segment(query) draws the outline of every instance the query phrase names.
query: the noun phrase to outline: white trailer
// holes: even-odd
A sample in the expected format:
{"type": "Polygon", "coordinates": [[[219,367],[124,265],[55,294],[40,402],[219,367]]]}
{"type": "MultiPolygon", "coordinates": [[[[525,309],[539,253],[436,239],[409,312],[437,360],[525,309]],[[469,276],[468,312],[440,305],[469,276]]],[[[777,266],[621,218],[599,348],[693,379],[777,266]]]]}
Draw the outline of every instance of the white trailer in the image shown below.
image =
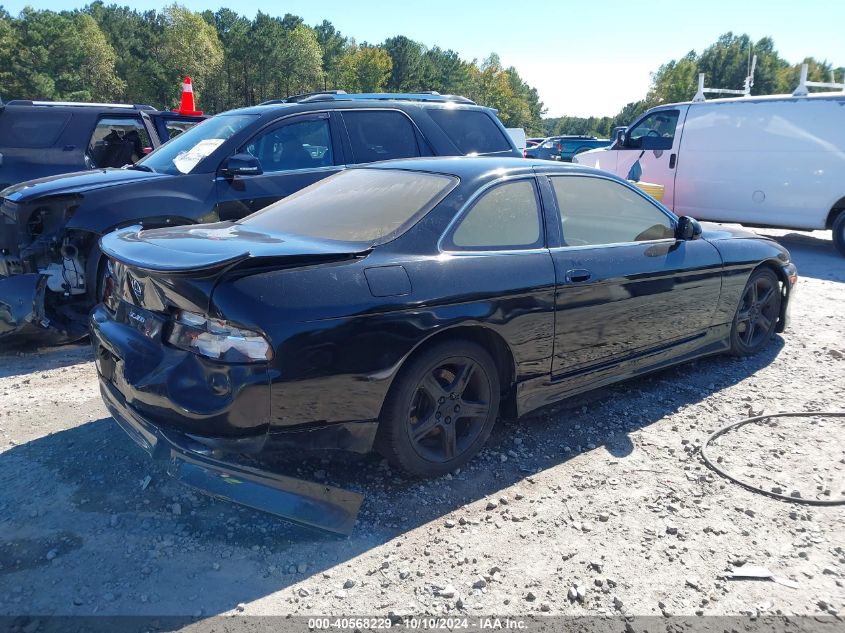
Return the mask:
{"type": "MultiPolygon", "coordinates": [[[[664,186],[663,203],[679,214],[706,220],[741,223],[746,225],[803,229],[832,229],[836,246],[845,256],[845,84],[806,82],[806,69],[794,94],[704,100],[703,93],[725,91],[705,88],[701,77],[695,101],[655,107],[641,116],[612,147],[580,153],[573,162],[597,167],[631,179],[664,186]],[[809,93],[807,87],[841,88],[839,92],[809,93]]],[[[744,91],[736,91],[747,95],[749,80],[744,91]]]]}

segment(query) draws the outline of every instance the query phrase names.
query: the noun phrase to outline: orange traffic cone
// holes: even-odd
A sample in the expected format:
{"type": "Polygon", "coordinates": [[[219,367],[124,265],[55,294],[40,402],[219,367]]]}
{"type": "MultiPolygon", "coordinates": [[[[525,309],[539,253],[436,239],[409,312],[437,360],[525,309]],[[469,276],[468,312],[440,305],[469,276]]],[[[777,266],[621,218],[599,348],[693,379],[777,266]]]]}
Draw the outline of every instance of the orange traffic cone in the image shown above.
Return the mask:
{"type": "Polygon", "coordinates": [[[199,111],[195,110],[194,98],[191,77],[185,77],[184,81],[180,107],[176,110],[174,107],[173,111],[186,116],[198,116],[203,115],[203,111],[199,111]]]}

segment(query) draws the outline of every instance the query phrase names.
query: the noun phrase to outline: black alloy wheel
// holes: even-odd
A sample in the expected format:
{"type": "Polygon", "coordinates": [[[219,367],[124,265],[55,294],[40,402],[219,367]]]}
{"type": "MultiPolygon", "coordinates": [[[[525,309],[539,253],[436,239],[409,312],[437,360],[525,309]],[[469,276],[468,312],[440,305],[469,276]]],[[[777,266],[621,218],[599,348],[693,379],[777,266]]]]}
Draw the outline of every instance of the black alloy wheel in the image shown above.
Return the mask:
{"type": "Polygon", "coordinates": [[[760,269],[752,274],[744,290],[736,312],[731,333],[731,351],[736,355],[744,356],[756,354],[768,343],[775,331],[780,313],[782,297],[779,281],[775,273],[768,269],[760,269]]]}
{"type": "Polygon", "coordinates": [[[474,342],[454,341],[436,345],[416,357],[399,373],[388,397],[380,425],[380,448],[390,462],[409,474],[417,476],[436,476],[452,471],[470,459],[484,444],[496,419],[500,396],[497,370],[489,354],[474,342]]]}

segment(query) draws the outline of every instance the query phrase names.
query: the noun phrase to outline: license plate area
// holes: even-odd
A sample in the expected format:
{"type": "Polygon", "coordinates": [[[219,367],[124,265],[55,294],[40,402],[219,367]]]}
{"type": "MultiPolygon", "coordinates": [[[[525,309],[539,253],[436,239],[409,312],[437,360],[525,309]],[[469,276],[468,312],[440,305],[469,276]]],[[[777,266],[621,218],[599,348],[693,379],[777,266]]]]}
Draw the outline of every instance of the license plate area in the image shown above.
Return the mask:
{"type": "Polygon", "coordinates": [[[163,318],[146,309],[121,301],[117,309],[116,320],[128,326],[149,338],[155,340],[159,340],[165,323],[163,318]]]}

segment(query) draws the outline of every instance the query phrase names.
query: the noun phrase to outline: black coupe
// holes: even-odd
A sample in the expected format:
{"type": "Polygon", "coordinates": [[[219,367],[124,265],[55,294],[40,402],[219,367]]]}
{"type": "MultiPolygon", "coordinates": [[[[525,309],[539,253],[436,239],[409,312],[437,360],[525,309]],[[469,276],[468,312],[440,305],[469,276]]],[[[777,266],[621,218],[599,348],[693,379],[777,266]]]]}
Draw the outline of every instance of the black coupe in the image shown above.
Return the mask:
{"type": "Polygon", "coordinates": [[[342,171],[241,220],[149,230],[126,228],[101,238],[110,268],[105,300],[92,314],[90,324],[103,397],[119,423],[149,450],[163,443],[185,454],[253,453],[280,448],[332,448],[364,452],[375,447],[405,473],[422,476],[442,475],[465,463],[483,446],[498,416],[517,416],[577,393],[712,353],[754,354],[785,327],[789,295],[798,277],[788,252],[774,240],[677,216],[623,180],[595,169],[519,159],[467,157],[391,161],[342,171]]]}

